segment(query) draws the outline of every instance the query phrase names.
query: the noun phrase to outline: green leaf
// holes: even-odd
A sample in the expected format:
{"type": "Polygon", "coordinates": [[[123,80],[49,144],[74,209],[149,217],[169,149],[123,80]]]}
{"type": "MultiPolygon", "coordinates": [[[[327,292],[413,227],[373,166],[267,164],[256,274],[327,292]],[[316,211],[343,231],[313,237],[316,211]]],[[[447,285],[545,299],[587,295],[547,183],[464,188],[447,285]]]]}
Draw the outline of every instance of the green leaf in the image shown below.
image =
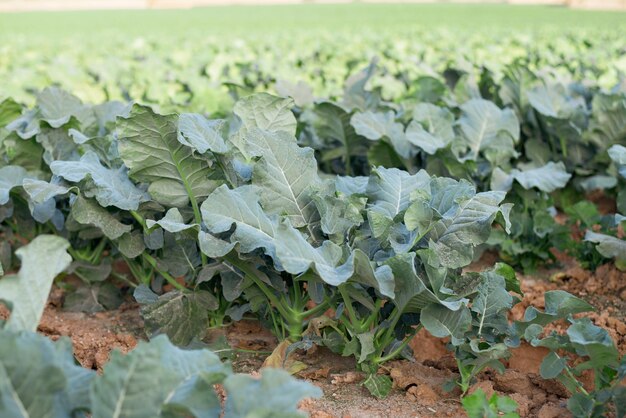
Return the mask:
{"type": "Polygon", "coordinates": [[[317,163],[314,157],[313,150],[309,148],[302,148],[297,145],[294,137],[283,132],[270,132],[254,129],[244,135],[245,147],[250,155],[262,157],[254,166],[252,179],[254,184],[261,189],[260,198],[261,207],[269,214],[274,214],[288,217],[294,227],[307,227],[309,234],[313,236],[312,224],[318,220],[319,216],[312,198],[313,186],[320,182],[317,172],[317,163]]]}
{"type": "Polygon", "coordinates": [[[416,105],[413,111],[413,119],[406,128],[406,139],[410,142],[426,152],[427,154],[432,155],[452,142],[455,136],[453,130],[454,116],[448,109],[439,107],[428,103],[421,103],[416,105]]]}
{"type": "Polygon", "coordinates": [[[16,254],[20,259],[22,263],[19,273],[3,277],[0,281],[0,299],[10,303],[11,314],[5,328],[9,330],[23,330],[36,331],[48,298],[51,286],[55,277],[68,267],[72,260],[67,251],[69,244],[64,238],[50,235],[40,235],[27,245],[17,250],[16,254]]]}
{"type": "Polygon", "coordinates": [[[497,180],[492,180],[492,188],[495,190],[501,190],[506,191],[510,190],[513,180],[515,180],[525,189],[536,188],[549,194],[554,191],[565,187],[571,176],[566,170],[565,166],[562,161],[557,163],[549,162],[545,165],[537,168],[531,167],[523,168],[522,170],[514,169],[507,175],[497,167],[494,171],[494,175],[497,180]]]}
{"type": "Polygon", "coordinates": [[[169,232],[174,233],[180,232],[185,230],[200,227],[196,224],[186,224],[178,208],[170,208],[166,213],[166,215],[158,221],[156,221],[149,219],[146,220],[146,224],[148,228],[152,228],[156,225],[158,225],[164,230],[169,232]]]}
{"type": "Polygon", "coordinates": [[[584,418],[592,416],[592,412],[594,407],[594,400],[590,397],[580,393],[575,393],[567,402],[567,406],[568,410],[572,413],[575,418],[584,418]]]}
{"type": "Polygon", "coordinates": [[[470,309],[477,314],[479,321],[478,335],[480,336],[485,326],[497,328],[503,321],[506,323],[506,313],[502,313],[511,309],[513,302],[513,298],[507,291],[504,278],[494,271],[481,273],[483,281],[477,290],[478,294],[474,299],[470,309]]]}
{"type": "Polygon", "coordinates": [[[526,92],[528,99],[530,105],[541,114],[548,117],[558,119],[570,119],[574,117],[575,113],[582,110],[586,107],[583,97],[573,97],[567,93],[566,88],[560,84],[550,84],[543,83],[526,92]]]}
{"type": "Polygon", "coordinates": [[[72,182],[79,182],[86,178],[91,180],[94,186],[87,185],[83,187],[83,191],[87,197],[94,197],[103,207],[114,206],[126,210],[137,210],[140,203],[148,201],[149,197],[146,193],[135,186],[128,178],[125,167],[114,169],[107,168],[102,165],[98,156],[93,151],[88,151],[81,157],[80,161],[53,161],[50,165],[50,169],[54,174],[72,182]]]}
{"type": "Polygon", "coordinates": [[[463,407],[469,418],[496,418],[497,414],[492,410],[490,405],[483,390],[479,388],[475,392],[470,395],[464,396],[461,400],[463,407]]]}
{"type": "Polygon", "coordinates": [[[485,155],[486,159],[495,164],[506,163],[512,157],[518,156],[514,146],[519,139],[520,131],[519,122],[513,111],[509,109],[500,110],[493,102],[481,99],[473,99],[460,106],[463,114],[458,123],[462,134],[452,143],[452,150],[460,161],[477,161],[481,154],[485,155]]]}
{"type": "Polygon", "coordinates": [[[160,416],[164,418],[193,417],[215,417],[220,416],[222,409],[221,402],[214,392],[214,384],[222,379],[221,375],[216,376],[201,374],[192,377],[184,381],[167,400],[167,404],[164,405],[160,416]]]}
{"type": "Polygon", "coordinates": [[[121,236],[118,241],[118,248],[121,253],[126,257],[131,259],[139,256],[145,251],[145,246],[142,233],[136,230],[129,233],[127,233],[121,236]]]}
{"type": "Polygon", "coordinates": [[[371,203],[367,210],[383,215],[387,218],[393,220],[393,218],[407,209],[410,203],[411,194],[425,187],[430,181],[430,177],[423,169],[414,175],[411,175],[405,171],[394,168],[389,169],[382,167],[377,167],[372,171],[367,188],[367,192],[371,203]]]}
{"type": "Polygon", "coordinates": [[[359,112],[354,114],[351,119],[351,123],[354,128],[356,133],[370,140],[376,141],[385,137],[389,139],[393,147],[399,155],[406,158],[410,157],[411,153],[410,149],[410,145],[406,138],[402,124],[395,122],[394,113],[391,111],[385,113],[377,112],[367,111],[361,113],[359,112]]]}
{"type": "Polygon", "coordinates": [[[572,295],[567,292],[560,290],[547,291],[544,295],[545,303],[544,313],[531,306],[526,309],[523,321],[516,321],[514,325],[519,335],[523,335],[527,328],[534,324],[542,326],[546,325],[551,322],[568,317],[577,313],[592,311],[593,307],[583,300],[572,295]]]}
{"type": "Polygon", "coordinates": [[[547,379],[553,379],[560,375],[561,373],[567,365],[567,359],[559,357],[556,353],[550,352],[543,360],[540,367],[540,373],[542,378],[547,379]]]}
{"type": "Polygon", "coordinates": [[[113,240],[118,238],[132,230],[132,226],[123,224],[105,209],[95,203],[91,200],[78,196],[73,205],[72,204],[71,214],[74,220],[80,224],[94,226],[100,229],[108,238],[113,240]]]}
{"type": "Polygon", "coordinates": [[[37,97],[37,102],[42,119],[46,121],[51,127],[58,128],[68,123],[72,116],[80,116],[84,111],[84,107],[80,99],[61,89],[54,87],[50,87],[43,90],[37,97]]]}
{"type": "Polygon", "coordinates": [[[72,191],[77,191],[77,187],[67,187],[61,186],[55,183],[29,178],[25,178],[23,181],[22,186],[28,195],[31,201],[36,204],[42,204],[51,199],[57,196],[66,194],[72,191]]]}
{"type": "Polygon", "coordinates": [[[512,291],[520,295],[523,295],[520,285],[520,281],[517,279],[515,270],[510,266],[508,264],[499,262],[495,264],[494,269],[495,272],[503,277],[504,277],[507,291],[512,291]]]}
{"type": "Polygon", "coordinates": [[[618,167],[619,173],[622,177],[626,179],[626,147],[621,145],[614,145],[607,151],[611,159],[618,167]]]}
{"type": "Polygon", "coordinates": [[[119,135],[119,155],[129,169],[129,176],[136,181],[149,184],[148,192],[157,202],[169,207],[184,207],[190,203],[195,206],[200,203],[220,183],[209,179],[210,171],[208,161],[193,156],[193,149],[180,143],[178,139],[178,117],[174,115],[158,115],[147,107],[134,105],[128,118],[119,118],[117,124],[119,135]]]}
{"type": "Polygon", "coordinates": [[[459,309],[461,302],[457,300],[453,300],[445,302],[440,300],[428,287],[427,283],[417,272],[415,268],[415,253],[407,253],[403,254],[398,254],[386,260],[384,264],[391,268],[395,282],[394,289],[394,303],[402,313],[417,313],[430,304],[446,303],[452,309],[459,309]]]}
{"type": "Polygon", "coordinates": [[[344,108],[349,110],[358,109],[362,111],[376,107],[381,98],[377,91],[370,91],[365,88],[367,84],[376,71],[376,64],[377,60],[373,59],[368,66],[361,71],[351,75],[345,82],[343,100],[341,104],[344,108]]]}
{"type": "Polygon", "coordinates": [[[592,106],[592,115],[589,122],[588,135],[590,141],[603,149],[606,145],[624,143],[626,140],[626,101],[623,94],[612,94],[598,93],[593,95],[592,106]]]}
{"type": "Polygon", "coordinates": [[[581,318],[574,321],[567,331],[567,335],[574,346],[578,355],[583,356],[588,356],[592,365],[597,369],[602,369],[607,366],[616,368],[619,363],[619,353],[612,339],[606,330],[593,324],[589,318],[581,318]]]}
{"type": "Polygon", "coordinates": [[[259,204],[259,188],[252,186],[243,186],[236,189],[230,189],[223,184],[209,196],[201,206],[202,217],[209,231],[215,234],[229,231],[234,223],[236,227],[230,238],[230,243],[238,243],[241,252],[248,253],[258,248],[263,248],[266,254],[275,259],[275,240],[277,224],[275,219],[268,217],[259,204]]]}
{"type": "Polygon", "coordinates": [[[232,251],[236,244],[236,242],[231,243],[220,239],[210,234],[203,231],[200,231],[198,235],[198,243],[201,251],[206,255],[212,258],[218,258],[223,257],[232,251]]]}
{"type": "Polygon", "coordinates": [[[6,98],[0,102],[0,128],[4,127],[11,122],[16,119],[21,115],[22,108],[21,105],[11,98],[6,98]]]}
{"type": "Polygon", "coordinates": [[[178,123],[178,141],[183,144],[196,150],[198,153],[203,154],[209,151],[219,154],[226,153],[229,148],[222,137],[221,132],[225,125],[225,120],[208,120],[201,115],[197,114],[184,113],[180,115],[178,123]]]}
{"type": "Polygon", "coordinates": [[[618,261],[626,261],[626,240],[624,240],[611,236],[594,232],[587,229],[584,240],[590,242],[597,243],[596,250],[603,256],[609,258],[614,258],[618,261]]]}
{"type": "Polygon", "coordinates": [[[364,220],[361,212],[364,208],[366,204],[366,198],[357,196],[347,196],[342,193],[338,193],[330,189],[321,191],[312,195],[314,201],[321,218],[320,223],[323,232],[329,235],[338,235],[340,240],[343,241],[345,234],[352,228],[362,224],[364,220]]]}
{"type": "MultiPolygon", "coordinates": [[[[188,344],[195,338],[202,338],[209,324],[208,312],[218,309],[218,302],[212,294],[204,290],[197,290],[193,292],[183,292],[175,290],[160,296],[154,301],[141,304],[141,313],[145,323],[146,332],[149,336],[161,334],[166,334],[174,344],[184,346],[188,344]]],[[[148,292],[147,288],[142,288],[142,292],[148,292]]],[[[142,300],[147,302],[144,295],[142,300]]]]}
{"type": "Polygon", "coordinates": [[[48,127],[43,127],[40,133],[37,134],[36,141],[44,148],[43,159],[48,164],[57,160],[78,160],[80,155],[79,154],[75,143],[65,129],[52,129],[48,127]]]}
{"type": "Polygon", "coordinates": [[[261,371],[261,379],[256,379],[248,375],[241,374],[229,376],[223,383],[227,393],[224,418],[237,418],[241,417],[254,418],[268,418],[273,417],[288,418],[305,416],[298,411],[297,405],[304,398],[320,398],[323,392],[317,387],[307,382],[299,381],[289,375],[285,370],[267,368],[261,371]]]}
{"type": "Polygon", "coordinates": [[[358,334],[357,337],[360,344],[360,355],[358,361],[360,363],[364,362],[368,357],[368,356],[376,351],[374,344],[374,333],[375,332],[371,331],[366,333],[358,334]]]}
{"type": "Polygon", "coordinates": [[[367,378],[363,383],[363,387],[364,385],[372,395],[380,399],[386,398],[391,391],[392,387],[392,382],[389,376],[386,375],[370,374],[367,378]]]}
{"type": "MultiPolygon", "coordinates": [[[[190,390],[184,383],[201,376],[223,378],[230,370],[220,363],[219,357],[207,350],[182,350],[171,344],[165,336],[158,336],[149,343],[140,342],[134,350],[126,355],[113,351],[109,361],[104,368],[102,375],[94,379],[91,386],[92,414],[93,418],[148,418],[159,417],[163,408],[171,400],[176,404],[182,396],[180,390],[190,390]]],[[[216,398],[214,391],[204,392],[205,397],[216,398]]]]}
{"type": "Polygon", "coordinates": [[[471,314],[468,308],[464,306],[455,311],[449,309],[442,305],[436,304],[431,304],[422,309],[420,319],[425,328],[434,336],[441,338],[451,336],[454,345],[455,340],[463,340],[465,332],[471,328],[471,314]]]}
{"type": "Polygon", "coordinates": [[[297,123],[294,115],[290,110],[294,103],[292,99],[288,98],[281,98],[265,93],[258,93],[240,99],[234,106],[233,111],[242,121],[243,126],[248,129],[252,129],[257,128],[262,130],[275,132],[282,131],[292,136],[296,134],[296,127],[297,123]]]}
{"type": "Polygon", "coordinates": [[[456,268],[468,265],[473,259],[475,246],[485,243],[491,232],[491,225],[499,213],[505,214],[500,204],[505,198],[505,192],[481,192],[466,200],[454,199],[458,207],[443,214],[443,218],[435,223],[427,237],[429,241],[429,248],[433,250],[432,257],[429,261],[434,266],[444,266],[448,268],[456,268]]]}
{"type": "Polygon", "coordinates": [[[6,166],[0,168],[0,205],[3,205],[9,202],[11,190],[16,187],[21,186],[25,178],[27,178],[28,174],[24,168],[19,166],[6,166]]]}
{"type": "Polygon", "coordinates": [[[89,405],[88,388],[96,373],[75,364],[70,340],[64,337],[55,342],[33,332],[13,332],[6,330],[0,330],[0,416],[8,418],[47,417],[66,417],[73,416],[73,412],[79,409],[87,409],[89,405]]]}
{"type": "MultiPolygon", "coordinates": [[[[517,411],[519,406],[517,402],[507,396],[498,396],[497,394],[493,394],[496,396],[496,406],[500,413],[508,414],[513,413],[517,411]]],[[[519,417],[516,413],[514,416],[519,417]]]]}
{"type": "Polygon", "coordinates": [[[286,271],[293,274],[301,274],[312,268],[326,283],[336,286],[346,282],[354,273],[354,259],[352,255],[344,264],[340,263],[343,254],[341,247],[329,241],[324,241],[321,247],[316,248],[307,242],[303,235],[285,220],[279,224],[276,234],[276,250],[279,261],[286,271]]]}
{"type": "Polygon", "coordinates": [[[302,81],[299,81],[295,84],[283,79],[277,79],[275,86],[276,90],[281,96],[294,98],[293,99],[296,105],[300,107],[305,107],[313,104],[315,99],[311,87],[306,83],[302,81]]]}
{"type": "Polygon", "coordinates": [[[92,313],[107,311],[117,309],[123,302],[120,292],[115,286],[108,282],[103,283],[95,283],[88,285],[81,285],[76,291],[66,294],[63,303],[63,309],[66,311],[92,313]]]}
{"type": "Polygon", "coordinates": [[[363,251],[357,249],[353,252],[354,266],[354,273],[350,281],[365,285],[375,289],[383,295],[393,299],[395,296],[395,283],[392,270],[389,266],[385,265],[375,268],[375,263],[372,263],[363,251]]]}
{"type": "Polygon", "coordinates": [[[318,143],[326,152],[322,155],[322,159],[325,160],[341,157],[346,166],[348,174],[351,169],[350,157],[360,155],[365,156],[368,148],[364,139],[356,133],[350,122],[350,113],[334,103],[328,102],[322,102],[316,104],[312,111],[303,113],[301,120],[311,125],[313,140],[318,143]]]}

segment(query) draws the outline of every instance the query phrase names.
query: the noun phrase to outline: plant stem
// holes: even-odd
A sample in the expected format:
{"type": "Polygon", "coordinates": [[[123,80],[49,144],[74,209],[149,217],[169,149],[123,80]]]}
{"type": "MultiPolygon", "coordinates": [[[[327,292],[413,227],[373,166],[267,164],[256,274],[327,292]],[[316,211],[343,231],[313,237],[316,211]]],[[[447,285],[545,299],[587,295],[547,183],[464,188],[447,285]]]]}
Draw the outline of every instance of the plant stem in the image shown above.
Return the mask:
{"type": "Polygon", "coordinates": [[[130,286],[134,288],[138,287],[137,286],[137,284],[136,284],[131,281],[125,276],[116,272],[112,271],[110,275],[124,282],[130,286]]]}
{"type": "Polygon", "coordinates": [[[377,299],[375,303],[375,308],[367,319],[363,325],[364,329],[366,330],[370,328],[374,322],[378,319],[378,315],[382,306],[383,299],[377,299]]]}
{"type": "Polygon", "coordinates": [[[421,324],[414,328],[414,329],[403,341],[397,348],[387,355],[383,357],[379,357],[373,361],[377,364],[384,363],[393,359],[399,355],[406,347],[417,333],[423,327],[421,324]]]}
{"type": "Polygon", "coordinates": [[[144,231],[148,231],[149,229],[147,226],[147,225],[143,216],[136,211],[132,210],[129,210],[130,213],[137,222],[141,225],[144,230],[144,231]]]}
{"type": "Polygon", "coordinates": [[[245,273],[246,276],[256,284],[265,295],[267,299],[271,302],[285,319],[289,319],[293,316],[291,312],[286,309],[278,298],[268,289],[266,284],[258,278],[255,271],[236,257],[231,255],[224,257],[226,261],[245,273]]]}
{"type": "Polygon", "coordinates": [[[157,261],[149,254],[144,252],[142,256],[155,270],[165,278],[168,283],[169,283],[175,288],[180,291],[186,291],[185,287],[176,281],[176,279],[168,273],[159,269],[157,265],[157,261]]]}
{"type": "Polygon", "coordinates": [[[329,307],[330,305],[329,301],[324,301],[324,302],[308,310],[304,311],[300,313],[299,314],[302,319],[313,316],[317,315],[318,313],[322,313],[326,311],[329,307]]]}
{"type": "Polygon", "coordinates": [[[411,246],[411,249],[417,245],[431,230],[435,225],[437,223],[433,222],[424,232],[415,238],[411,246]]]}
{"type": "MultiPolygon", "coordinates": [[[[382,337],[379,343],[381,347],[377,351],[377,357],[381,357],[385,347],[393,341],[394,331],[395,333],[395,328],[401,316],[402,316],[402,312],[395,307],[391,315],[392,320],[391,321],[387,328],[385,328],[383,332],[382,337]]],[[[374,340],[378,340],[378,335],[376,335],[374,340]]]]}
{"type": "Polygon", "coordinates": [[[360,334],[362,331],[362,325],[360,322],[352,305],[352,301],[348,292],[345,284],[343,284],[338,286],[339,291],[344,301],[344,305],[347,311],[349,316],[352,329],[354,330],[356,334],[360,334]]]}

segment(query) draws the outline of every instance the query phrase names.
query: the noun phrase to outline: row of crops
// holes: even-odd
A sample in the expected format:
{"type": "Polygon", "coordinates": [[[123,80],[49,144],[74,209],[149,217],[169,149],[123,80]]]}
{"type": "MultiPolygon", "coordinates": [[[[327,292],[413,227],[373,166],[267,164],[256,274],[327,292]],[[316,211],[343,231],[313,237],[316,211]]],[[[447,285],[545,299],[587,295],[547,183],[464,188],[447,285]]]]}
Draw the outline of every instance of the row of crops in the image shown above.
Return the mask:
{"type": "Polygon", "coordinates": [[[626,210],[626,81],[622,78],[624,46],[616,35],[580,33],[549,39],[509,35],[497,46],[481,49],[487,38],[476,34],[459,47],[457,36],[418,32],[403,40],[379,34],[356,41],[337,37],[319,43],[302,36],[312,46],[286,54],[278,41],[214,43],[171,49],[140,39],[110,59],[90,58],[88,49],[61,53],[40,69],[33,54],[15,44],[5,45],[0,74],[13,79],[0,106],[0,263],[0,296],[12,311],[0,340],[0,371],[14,386],[0,386],[0,395],[12,394],[23,403],[0,402],[9,412],[32,407],[62,415],[91,410],[94,417],[123,416],[139,409],[137,416],[273,416],[295,414],[297,401],[318,391],[279,372],[267,371],[260,381],[234,374],[208,351],[180,351],[202,338],[207,328],[253,316],[293,350],[318,345],[356,359],[372,395],[384,398],[392,388],[389,376],[377,372],[387,361],[412,355],[407,344],[421,328],[448,341],[460,371],[456,384],[465,394],[477,375],[487,368],[503,371],[502,359],[523,342],[550,350],[540,368],[543,378],[560,380],[572,394],[567,406],[576,417],[626,414],[626,390],[619,383],[626,375],[626,364],[606,331],[576,314],[593,310],[588,303],[561,290],[546,292],[544,308],[527,307],[523,320],[509,321],[510,312],[523,296],[515,270],[529,272],[554,262],[553,248],[568,253],[589,270],[608,262],[626,269],[626,243],[623,232],[626,210]],[[86,310],[115,309],[122,301],[122,289],[130,289],[141,307],[147,334],[156,337],[127,357],[115,356],[102,377],[73,366],[68,346],[56,346],[34,333],[51,285],[57,275],[72,274],[84,282],[72,298],[86,310]],[[48,404],[17,391],[26,376],[23,366],[43,374],[55,367],[56,387],[41,377],[48,404]],[[463,270],[485,251],[497,252],[501,261],[479,273],[463,270]],[[589,368],[595,373],[595,390],[586,390],[576,377],[589,368]],[[598,191],[615,203],[609,210],[597,207],[587,196],[598,191]],[[147,403],[144,389],[158,375],[165,382],[147,403]],[[227,405],[221,405],[212,385],[223,382],[228,394],[227,405]],[[566,334],[546,330],[554,321],[569,320],[566,334]],[[4,361],[27,352],[42,362],[4,361]],[[279,400],[286,390],[294,397],[279,400]]]}

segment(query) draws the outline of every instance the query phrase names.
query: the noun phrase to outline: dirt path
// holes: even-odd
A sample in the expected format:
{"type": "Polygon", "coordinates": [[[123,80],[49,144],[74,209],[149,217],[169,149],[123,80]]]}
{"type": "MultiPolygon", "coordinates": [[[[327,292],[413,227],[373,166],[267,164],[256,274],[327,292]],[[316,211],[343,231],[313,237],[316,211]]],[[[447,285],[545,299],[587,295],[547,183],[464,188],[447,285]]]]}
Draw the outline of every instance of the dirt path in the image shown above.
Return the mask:
{"type": "MultiPolygon", "coordinates": [[[[321,387],[324,393],[323,399],[303,401],[302,408],[316,418],[338,417],[342,418],[375,417],[459,417],[464,415],[459,403],[460,391],[444,392],[442,385],[458,376],[455,361],[442,339],[433,338],[423,329],[411,343],[416,361],[396,361],[386,364],[382,372],[389,374],[394,382],[394,389],[388,398],[381,400],[372,397],[361,384],[364,376],[357,371],[354,358],[339,356],[324,348],[313,348],[307,352],[295,352],[295,359],[305,364],[306,368],[297,375],[321,387]]],[[[111,350],[116,349],[126,352],[133,349],[139,340],[146,338],[138,307],[130,298],[116,310],[91,314],[63,311],[63,292],[56,287],[51,294],[38,331],[54,339],[64,335],[72,339],[77,360],[85,367],[100,370],[106,363],[111,350]]],[[[601,266],[593,273],[582,269],[573,261],[559,254],[562,268],[541,271],[532,276],[521,276],[524,299],[512,313],[512,319],[520,318],[525,308],[531,304],[542,309],[545,290],[563,289],[590,301],[599,309],[587,315],[597,324],[610,332],[622,353],[626,353],[626,273],[618,271],[612,264],[601,266]]],[[[545,381],[539,377],[539,366],[547,350],[524,345],[513,350],[506,373],[501,375],[490,371],[483,373],[471,391],[481,388],[488,394],[495,392],[508,395],[518,402],[521,416],[547,418],[569,416],[564,406],[568,395],[564,387],[556,381],[545,381]]],[[[255,321],[242,321],[223,328],[209,331],[207,341],[225,337],[231,347],[239,349],[230,359],[237,372],[255,373],[261,368],[265,359],[278,343],[275,337],[255,321]]],[[[472,266],[475,270],[493,263],[492,257],[486,255],[482,261],[472,266]]],[[[564,323],[554,326],[557,330],[566,328],[564,323]]],[[[591,378],[585,381],[590,386],[591,378]]]]}

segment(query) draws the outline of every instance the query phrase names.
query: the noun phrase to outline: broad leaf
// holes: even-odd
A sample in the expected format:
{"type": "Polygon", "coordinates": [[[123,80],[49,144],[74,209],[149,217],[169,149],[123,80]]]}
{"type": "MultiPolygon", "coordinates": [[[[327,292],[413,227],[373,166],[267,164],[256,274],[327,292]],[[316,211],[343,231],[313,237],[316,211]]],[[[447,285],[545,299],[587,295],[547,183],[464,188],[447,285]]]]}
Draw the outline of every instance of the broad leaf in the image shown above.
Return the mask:
{"type": "Polygon", "coordinates": [[[434,224],[432,229],[427,236],[429,243],[429,247],[433,252],[432,262],[433,266],[444,266],[448,268],[458,268],[469,264],[473,259],[475,246],[485,243],[490,235],[492,224],[498,213],[503,213],[508,225],[507,208],[499,205],[505,198],[505,192],[485,192],[477,194],[466,200],[457,202],[458,207],[448,210],[439,221],[434,224]]]}
{"type": "Polygon", "coordinates": [[[471,315],[468,307],[463,307],[455,311],[449,309],[442,305],[435,304],[431,304],[422,309],[420,316],[420,320],[424,326],[433,336],[441,338],[446,337],[451,337],[453,344],[458,345],[457,341],[463,340],[465,332],[469,330],[471,326],[471,315]]]}
{"type": "Polygon", "coordinates": [[[193,292],[181,292],[177,290],[168,292],[161,296],[150,295],[148,287],[140,287],[135,293],[136,297],[141,304],[141,313],[145,323],[146,331],[149,336],[161,334],[166,334],[174,344],[185,346],[190,343],[192,339],[203,335],[208,326],[208,312],[218,308],[218,303],[214,296],[204,290],[197,290],[193,292]]]}
{"type": "Polygon", "coordinates": [[[27,245],[17,250],[16,254],[20,259],[22,263],[19,273],[3,277],[0,281],[0,299],[9,303],[11,308],[11,315],[6,325],[7,330],[20,330],[35,331],[43,313],[53,281],[57,275],[68,267],[72,259],[67,252],[70,244],[64,238],[50,235],[40,235],[27,245]]]}
{"type": "Polygon", "coordinates": [[[496,105],[489,101],[481,99],[473,99],[462,105],[463,115],[458,123],[462,134],[452,145],[452,149],[461,161],[477,161],[481,154],[493,164],[503,163],[518,155],[514,147],[519,138],[520,133],[519,122],[513,111],[509,109],[501,110],[496,105]]]}
{"type": "Polygon", "coordinates": [[[230,238],[230,242],[240,244],[240,252],[247,253],[259,248],[263,248],[268,255],[275,257],[275,248],[276,222],[265,214],[259,203],[259,189],[252,186],[243,186],[233,190],[223,185],[216,189],[201,206],[203,220],[209,231],[215,234],[229,231],[234,223],[235,229],[230,238]]]}
{"type": "Polygon", "coordinates": [[[450,144],[454,138],[454,133],[453,129],[454,117],[452,113],[448,110],[428,103],[421,103],[416,105],[413,111],[413,119],[407,127],[406,132],[406,138],[410,142],[431,155],[450,144]]]}
{"type": "Polygon", "coordinates": [[[220,154],[227,152],[228,148],[221,135],[222,130],[225,125],[225,120],[208,120],[201,115],[185,113],[180,115],[178,123],[178,139],[182,144],[195,149],[198,153],[203,154],[209,151],[220,154]]]}
{"type": "Polygon", "coordinates": [[[98,228],[110,239],[116,239],[120,237],[124,234],[129,232],[133,229],[131,225],[126,225],[117,220],[114,216],[105,209],[95,203],[91,200],[78,196],[71,209],[71,214],[73,219],[80,224],[94,226],[98,228]]]}
{"type": "Polygon", "coordinates": [[[257,128],[263,130],[276,132],[281,131],[285,132],[291,136],[295,135],[297,121],[290,109],[294,103],[292,99],[281,98],[265,93],[260,93],[245,97],[238,101],[234,106],[233,111],[242,121],[244,128],[251,129],[257,128]]]}
{"type": "Polygon", "coordinates": [[[296,380],[283,370],[267,368],[262,370],[260,379],[256,379],[248,375],[237,375],[229,376],[224,382],[224,387],[228,394],[226,402],[224,418],[237,418],[241,417],[254,418],[268,418],[272,417],[287,418],[294,418],[304,416],[297,408],[299,402],[304,398],[320,398],[323,392],[317,387],[309,383],[296,380]]]}
{"type": "Polygon", "coordinates": [[[611,236],[594,232],[590,230],[588,230],[585,235],[585,241],[593,242],[599,244],[595,247],[599,253],[605,257],[610,258],[615,258],[617,261],[622,262],[626,261],[626,240],[621,239],[611,236]]]}
{"type": "Polygon", "coordinates": [[[52,418],[73,416],[73,413],[80,409],[89,409],[88,387],[96,374],[94,371],[85,369],[75,363],[70,342],[66,336],[55,342],[33,332],[0,330],[0,416],[8,418],[26,418],[31,417],[52,418]]]}
{"type": "Polygon", "coordinates": [[[119,118],[117,125],[119,132],[119,155],[129,169],[129,176],[136,181],[150,184],[148,191],[155,201],[169,207],[185,207],[190,201],[192,205],[198,205],[219,183],[209,179],[210,171],[207,161],[193,156],[193,149],[178,142],[178,120],[176,115],[158,115],[147,107],[135,105],[128,118],[119,118]]]}
{"type": "MultiPolygon", "coordinates": [[[[124,355],[117,351],[113,351],[110,360],[104,368],[102,375],[94,379],[91,386],[92,414],[93,418],[150,418],[159,417],[165,405],[171,400],[177,400],[181,395],[178,391],[184,383],[198,376],[219,377],[218,381],[230,372],[220,361],[218,356],[207,350],[182,350],[171,344],[165,336],[159,336],[149,343],[141,342],[131,353],[124,355]]],[[[216,397],[215,393],[211,391],[203,395],[209,397],[216,397]]]]}
{"type": "Polygon", "coordinates": [[[168,232],[175,233],[180,232],[185,230],[200,227],[196,224],[186,224],[180,212],[177,208],[170,208],[164,217],[157,221],[149,219],[145,221],[148,228],[152,228],[156,225],[158,225],[163,229],[168,232]]]}
{"type": "Polygon", "coordinates": [[[311,194],[314,186],[320,181],[317,172],[317,163],[314,157],[312,149],[299,147],[293,137],[283,132],[269,132],[255,129],[248,132],[244,137],[244,143],[248,153],[262,158],[254,165],[252,180],[261,190],[260,197],[261,204],[266,213],[287,216],[294,227],[307,227],[309,234],[313,236],[312,224],[319,219],[311,194]]]}
{"type": "Polygon", "coordinates": [[[125,167],[114,169],[106,168],[101,164],[98,156],[93,152],[89,151],[83,155],[79,161],[53,161],[50,165],[50,169],[54,174],[72,182],[79,182],[86,178],[90,179],[94,186],[87,186],[82,189],[87,197],[94,197],[103,207],[114,206],[126,210],[137,210],[140,203],[148,201],[149,197],[145,192],[135,186],[128,178],[125,167]]]}
{"type": "Polygon", "coordinates": [[[529,167],[521,170],[515,169],[511,171],[508,175],[498,168],[495,169],[491,185],[494,190],[498,190],[507,191],[511,188],[513,180],[517,181],[524,189],[536,188],[544,192],[550,193],[564,187],[572,176],[566,170],[563,162],[555,163],[550,161],[545,165],[537,168],[529,167]]]}
{"type": "Polygon", "coordinates": [[[11,190],[16,187],[21,186],[25,178],[27,178],[28,174],[24,168],[20,166],[6,166],[0,168],[0,205],[3,205],[9,202],[11,190]]]}

